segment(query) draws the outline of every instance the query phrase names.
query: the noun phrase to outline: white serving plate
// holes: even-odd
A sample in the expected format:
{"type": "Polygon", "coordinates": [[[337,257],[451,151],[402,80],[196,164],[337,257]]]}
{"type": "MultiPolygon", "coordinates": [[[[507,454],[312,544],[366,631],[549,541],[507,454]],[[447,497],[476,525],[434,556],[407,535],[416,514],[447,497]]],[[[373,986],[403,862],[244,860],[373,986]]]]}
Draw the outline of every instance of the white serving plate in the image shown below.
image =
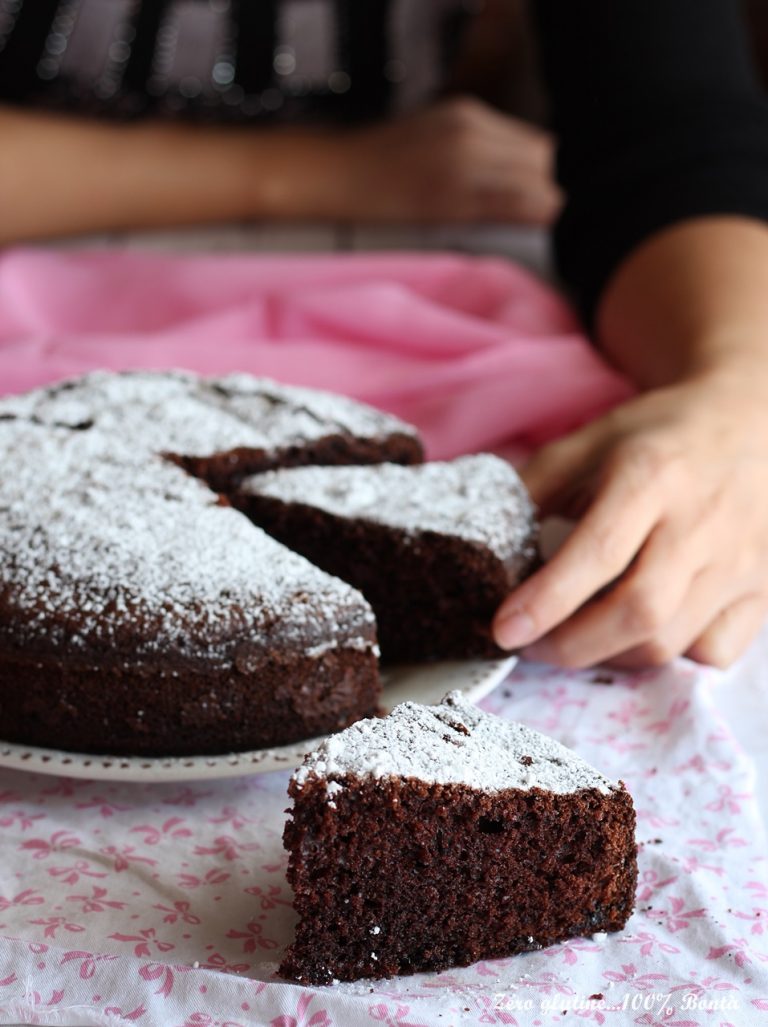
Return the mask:
{"type": "MultiPolygon", "coordinates": [[[[298,767],[304,755],[318,744],[318,738],[280,747],[217,755],[150,758],[84,754],[25,746],[0,741],[0,767],[67,777],[114,781],[132,781],[146,783],[226,778],[298,767]]],[[[495,688],[507,675],[516,663],[516,656],[499,660],[442,662],[424,665],[404,665],[382,670],[383,688],[382,704],[387,712],[399,703],[409,700],[427,704],[439,702],[446,692],[456,689],[463,691],[471,700],[477,702],[495,688]]]]}

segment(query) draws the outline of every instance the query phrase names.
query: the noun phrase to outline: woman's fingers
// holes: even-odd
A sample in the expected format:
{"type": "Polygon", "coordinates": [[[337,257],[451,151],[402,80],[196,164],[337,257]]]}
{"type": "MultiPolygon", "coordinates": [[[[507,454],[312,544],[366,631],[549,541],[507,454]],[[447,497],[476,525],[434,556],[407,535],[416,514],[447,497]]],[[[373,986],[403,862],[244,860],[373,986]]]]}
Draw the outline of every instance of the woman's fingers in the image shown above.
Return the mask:
{"type": "Polygon", "coordinates": [[[722,668],[726,667],[738,659],[757,634],[768,616],[768,595],[761,593],[753,593],[742,597],[721,611],[687,649],[686,655],[698,662],[722,668]]]}
{"type": "Polygon", "coordinates": [[[597,662],[609,662],[612,667],[632,670],[662,665],[683,654],[701,663],[724,668],[737,660],[757,634],[768,615],[768,595],[756,592],[732,598],[738,587],[725,576],[721,568],[710,567],[693,577],[676,613],[654,631],[644,641],[625,650],[582,663],[570,662],[567,644],[560,643],[550,646],[548,638],[526,653],[534,658],[559,663],[561,655],[565,655],[564,665],[571,666],[597,662]],[[712,610],[719,610],[715,617],[712,610]]]}
{"type": "Polygon", "coordinates": [[[553,513],[571,517],[575,499],[581,493],[587,493],[591,483],[590,478],[594,476],[595,468],[591,466],[592,447],[588,430],[582,430],[544,447],[531,458],[520,471],[521,477],[531,497],[543,518],[553,513]]]}
{"type": "Polygon", "coordinates": [[[606,661],[642,646],[657,645],[662,648],[665,655],[649,662],[667,659],[681,652],[706,622],[707,603],[715,600],[707,596],[697,622],[696,610],[685,606],[695,581],[702,596],[702,565],[709,559],[706,550],[694,536],[685,547],[684,529],[662,524],[656,527],[630,569],[606,594],[583,607],[525,652],[529,657],[567,667],[583,667],[606,661]],[[671,638],[665,646],[663,638],[677,622],[677,637],[671,638]]]}
{"type": "Polygon", "coordinates": [[[737,657],[759,628],[764,617],[765,607],[759,607],[756,596],[741,596],[736,600],[737,591],[720,570],[710,567],[694,579],[677,615],[645,643],[614,656],[610,661],[611,666],[630,670],[662,665],[681,655],[686,655],[703,663],[724,666],[737,657]],[[733,642],[725,653],[726,632],[733,642]],[[694,655],[700,640],[706,640],[699,651],[699,656],[694,655]],[[718,642],[721,659],[713,660],[718,642]],[[719,639],[716,634],[722,630],[723,634],[719,639]]]}
{"type": "Polygon", "coordinates": [[[441,166],[439,183],[432,182],[433,197],[444,190],[443,205],[451,204],[449,218],[486,222],[505,222],[545,224],[551,222],[562,204],[562,195],[552,175],[545,172],[536,160],[531,160],[528,145],[521,140],[502,140],[481,134],[465,140],[452,149],[444,139],[445,156],[441,166]]]}
{"type": "Polygon", "coordinates": [[[527,166],[541,174],[552,176],[553,170],[555,144],[552,136],[535,125],[510,116],[493,108],[477,98],[460,96],[447,99],[434,107],[432,119],[435,131],[456,141],[458,145],[474,145],[480,140],[495,144],[499,152],[507,156],[512,155],[521,166],[527,166]]]}
{"type": "Polygon", "coordinates": [[[511,649],[529,645],[569,618],[580,607],[623,573],[638,553],[656,525],[659,517],[659,491],[648,488],[642,460],[625,457],[614,461],[596,498],[568,539],[549,562],[511,594],[498,610],[493,625],[494,638],[502,648],[511,649]]]}
{"type": "Polygon", "coordinates": [[[489,221],[546,224],[552,221],[562,200],[552,172],[552,138],[536,128],[494,112],[481,102],[460,98],[451,98],[415,113],[342,135],[345,177],[343,217],[383,222],[462,223],[489,221]]]}
{"type": "Polygon", "coordinates": [[[417,128],[417,149],[423,152],[414,170],[417,175],[425,168],[438,172],[429,174],[430,189],[426,203],[436,205],[438,215],[442,220],[547,224],[553,220],[562,202],[561,194],[552,174],[552,141],[544,132],[496,112],[479,101],[453,97],[429,111],[403,120],[404,129],[417,128]]]}
{"type": "Polygon", "coordinates": [[[561,205],[561,195],[554,183],[527,168],[512,167],[499,174],[488,174],[479,166],[473,173],[473,178],[467,189],[468,218],[473,221],[527,224],[532,225],[547,225],[554,219],[561,205]]]}

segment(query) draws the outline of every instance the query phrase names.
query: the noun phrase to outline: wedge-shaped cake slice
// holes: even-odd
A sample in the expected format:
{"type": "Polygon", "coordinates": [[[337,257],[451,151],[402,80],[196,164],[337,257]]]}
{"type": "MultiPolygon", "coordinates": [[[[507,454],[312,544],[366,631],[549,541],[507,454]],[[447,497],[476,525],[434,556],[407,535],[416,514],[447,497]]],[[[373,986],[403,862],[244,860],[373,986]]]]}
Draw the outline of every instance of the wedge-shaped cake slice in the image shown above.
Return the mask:
{"type": "Polygon", "coordinates": [[[637,873],[633,802],[624,785],[607,779],[569,749],[523,725],[482,712],[454,691],[435,707],[404,703],[387,718],[361,721],[325,741],[294,775],[288,789],[295,802],[284,836],[299,922],[295,942],[286,953],[279,972],[289,979],[311,984],[441,969],[541,948],[573,936],[620,930],[632,913],[637,873]]]}
{"type": "Polygon", "coordinates": [[[246,478],[235,501],[259,526],[318,566],[361,590],[375,610],[383,658],[389,662],[499,655],[490,635],[490,623],[497,606],[537,563],[537,530],[534,508],[518,475],[507,462],[487,454],[406,467],[388,463],[366,467],[313,467],[282,470],[246,478]]]}

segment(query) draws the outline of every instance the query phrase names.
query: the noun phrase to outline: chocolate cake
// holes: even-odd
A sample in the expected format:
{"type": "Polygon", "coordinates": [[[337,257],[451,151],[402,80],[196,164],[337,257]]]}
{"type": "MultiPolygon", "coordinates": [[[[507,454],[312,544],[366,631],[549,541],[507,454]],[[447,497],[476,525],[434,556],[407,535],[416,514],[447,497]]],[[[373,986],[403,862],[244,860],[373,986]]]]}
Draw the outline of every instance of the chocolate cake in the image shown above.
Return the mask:
{"type": "Polygon", "coordinates": [[[0,402],[0,731],[4,740],[83,751],[134,754],[201,754],[281,744],[335,730],[375,711],[379,689],[374,615],[361,594],[279,545],[182,466],[220,488],[255,468],[312,461],[421,459],[421,445],[414,430],[396,419],[342,398],[241,376],[204,380],[186,372],[99,373],[0,402]]]}
{"type": "Polygon", "coordinates": [[[258,471],[305,464],[393,463],[415,463],[423,460],[423,447],[415,429],[390,415],[338,395],[281,384],[241,373],[207,379],[185,371],[137,371],[118,373],[100,371],[0,401],[0,419],[16,418],[80,430],[94,428],[114,439],[129,440],[134,447],[152,453],[164,452],[219,491],[226,491],[237,478],[258,471]]]}
{"type": "Polygon", "coordinates": [[[404,661],[500,655],[488,628],[496,609],[513,588],[532,570],[537,560],[537,532],[534,509],[515,470],[504,461],[487,454],[408,467],[389,463],[364,467],[309,467],[276,471],[244,479],[233,501],[276,539],[308,558],[311,562],[362,591],[375,611],[383,660],[404,661]]]}
{"type": "Polygon", "coordinates": [[[406,702],[385,719],[361,721],[324,742],[294,775],[288,789],[295,803],[284,836],[299,922],[295,939],[280,967],[281,975],[308,985],[435,970],[542,948],[570,937],[622,929],[632,912],[637,872],[633,803],[623,784],[611,782],[562,745],[526,727],[482,712],[454,691],[434,708],[406,702]]]}

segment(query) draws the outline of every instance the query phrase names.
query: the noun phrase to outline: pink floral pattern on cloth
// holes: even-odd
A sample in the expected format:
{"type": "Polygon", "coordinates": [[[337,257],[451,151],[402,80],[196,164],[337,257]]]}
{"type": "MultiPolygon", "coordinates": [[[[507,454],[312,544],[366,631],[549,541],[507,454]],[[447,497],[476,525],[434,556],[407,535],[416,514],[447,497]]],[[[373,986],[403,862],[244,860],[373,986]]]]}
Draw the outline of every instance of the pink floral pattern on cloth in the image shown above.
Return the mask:
{"type": "Polygon", "coordinates": [[[0,1023],[135,1025],[139,1027],[328,1027],[499,1024],[609,1023],[672,1027],[754,1024],[768,1012],[768,852],[754,792],[753,768],[712,704],[717,674],[681,662],[662,671],[632,676],[597,671],[563,673],[524,663],[482,703],[495,714],[519,719],[560,739],[611,776],[624,778],[634,797],[638,814],[640,878],[635,912],[624,933],[575,940],[535,953],[417,977],[307,989],[279,981],[274,971],[294,926],[281,841],[288,773],[272,773],[233,781],[159,785],[112,784],[49,778],[4,770],[0,777],[0,1023]]]}

